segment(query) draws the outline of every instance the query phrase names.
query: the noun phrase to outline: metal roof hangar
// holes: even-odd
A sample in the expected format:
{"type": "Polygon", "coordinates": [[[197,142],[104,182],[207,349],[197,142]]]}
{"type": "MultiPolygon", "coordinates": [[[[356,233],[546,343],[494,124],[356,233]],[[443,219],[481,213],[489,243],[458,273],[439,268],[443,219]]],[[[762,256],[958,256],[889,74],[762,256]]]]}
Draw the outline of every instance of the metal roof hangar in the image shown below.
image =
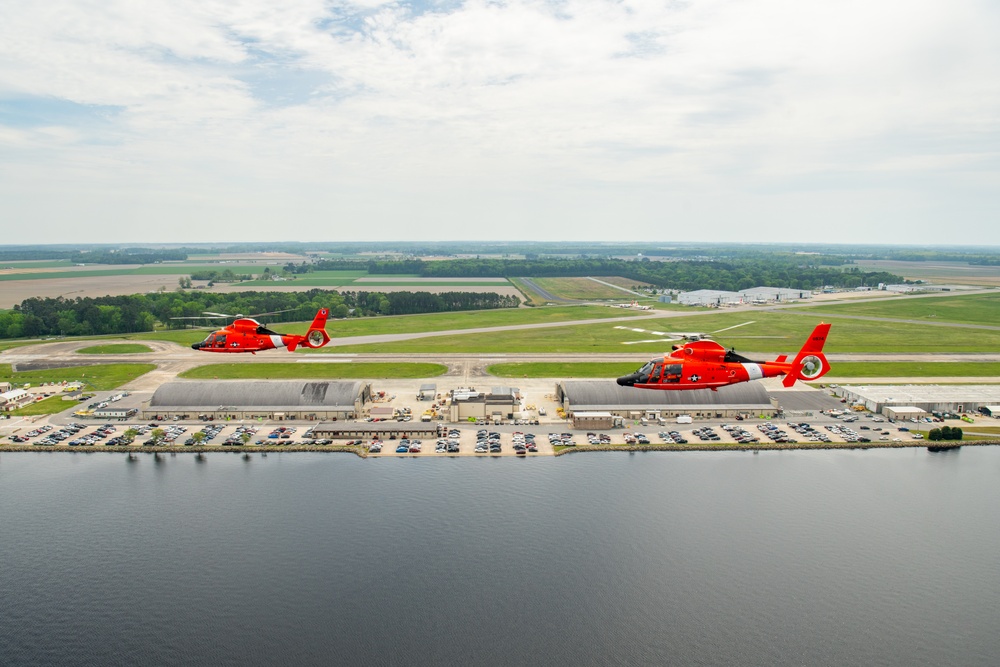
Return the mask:
{"type": "Polygon", "coordinates": [[[836,393],[845,398],[849,404],[863,404],[866,409],[875,412],[884,412],[888,408],[910,407],[919,408],[928,412],[960,412],[977,411],[982,407],[1000,404],[1000,386],[994,385],[873,385],[871,386],[841,386],[835,389],[836,393]]]}
{"type": "Polygon", "coordinates": [[[363,382],[307,381],[255,381],[232,380],[228,381],[191,381],[166,383],[158,388],[142,412],[143,419],[158,417],[167,418],[186,415],[190,418],[203,415],[218,419],[269,419],[278,420],[351,419],[361,414],[364,405],[372,400],[371,385],[363,382]]]}
{"type": "Polygon", "coordinates": [[[561,381],[556,386],[556,399],[568,413],[583,412],[604,412],[630,419],[642,417],[689,415],[694,417],[715,418],[734,417],[740,414],[766,415],[772,416],[778,411],[764,387],[756,382],[721,387],[717,390],[661,391],[618,386],[614,381],[561,381]]]}

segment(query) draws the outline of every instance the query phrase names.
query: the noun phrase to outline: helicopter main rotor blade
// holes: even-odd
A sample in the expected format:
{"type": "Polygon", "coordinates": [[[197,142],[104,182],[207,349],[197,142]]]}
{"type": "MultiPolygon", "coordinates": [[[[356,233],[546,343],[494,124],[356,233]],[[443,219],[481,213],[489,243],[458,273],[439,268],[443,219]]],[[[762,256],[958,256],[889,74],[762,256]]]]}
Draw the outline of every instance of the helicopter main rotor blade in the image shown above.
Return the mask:
{"type": "Polygon", "coordinates": [[[711,332],[713,334],[719,333],[755,323],[755,321],[749,321],[743,323],[721,329],[711,332]]]}
{"type": "Polygon", "coordinates": [[[203,315],[205,316],[217,318],[230,318],[235,317],[232,315],[219,313],[208,311],[203,311],[203,315]]]}
{"type": "Polygon", "coordinates": [[[276,311],[254,314],[247,317],[253,318],[271,315],[275,315],[281,313],[290,312],[298,309],[292,308],[294,309],[287,309],[276,311]]]}

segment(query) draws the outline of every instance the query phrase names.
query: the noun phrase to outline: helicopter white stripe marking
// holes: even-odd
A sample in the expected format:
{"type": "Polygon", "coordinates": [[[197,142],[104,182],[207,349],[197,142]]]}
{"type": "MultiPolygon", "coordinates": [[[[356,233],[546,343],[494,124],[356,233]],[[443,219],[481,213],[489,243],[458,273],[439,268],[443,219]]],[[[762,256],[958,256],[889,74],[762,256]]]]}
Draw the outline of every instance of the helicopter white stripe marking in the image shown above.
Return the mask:
{"type": "Polygon", "coordinates": [[[285,346],[281,336],[279,335],[270,335],[269,337],[272,343],[276,348],[280,348],[285,346]]]}
{"type": "Polygon", "coordinates": [[[764,377],[763,372],[759,364],[753,363],[742,363],[741,365],[747,370],[750,380],[762,379],[764,377]]]}

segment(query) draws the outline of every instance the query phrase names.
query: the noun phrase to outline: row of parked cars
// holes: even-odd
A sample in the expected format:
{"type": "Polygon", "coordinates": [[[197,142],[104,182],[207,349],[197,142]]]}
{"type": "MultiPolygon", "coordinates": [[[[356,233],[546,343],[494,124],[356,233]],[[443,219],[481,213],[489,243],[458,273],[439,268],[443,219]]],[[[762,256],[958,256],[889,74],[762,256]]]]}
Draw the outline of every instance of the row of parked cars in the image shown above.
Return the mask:
{"type": "Polygon", "coordinates": [[[537,453],[537,447],[535,441],[535,434],[529,433],[515,432],[512,436],[513,449],[517,455],[525,455],[528,453],[537,453]]]}
{"type": "Polygon", "coordinates": [[[548,439],[553,446],[575,446],[576,444],[572,433],[548,433],[548,439]]]}
{"type": "Polygon", "coordinates": [[[667,431],[659,432],[658,435],[665,444],[687,444],[688,440],[684,438],[680,432],[674,430],[672,431],[667,431]]]}
{"type": "Polygon", "coordinates": [[[736,425],[724,424],[721,428],[727,432],[737,442],[741,444],[750,444],[759,442],[759,438],[748,431],[741,426],[736,425]]]}

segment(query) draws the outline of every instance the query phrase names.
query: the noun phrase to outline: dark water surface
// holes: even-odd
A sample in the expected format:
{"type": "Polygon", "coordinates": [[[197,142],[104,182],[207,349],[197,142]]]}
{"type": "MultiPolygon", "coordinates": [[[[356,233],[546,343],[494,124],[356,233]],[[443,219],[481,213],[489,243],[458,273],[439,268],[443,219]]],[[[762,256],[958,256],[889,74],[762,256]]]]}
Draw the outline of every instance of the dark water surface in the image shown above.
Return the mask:
{"type": "Polygon", "coordinates": [[[361,460],[349,455],[295,453],[244,460],[240,455],[141,457],[134,463],[119,455],[0,454],[0,665],[530,664],[825,665],[997,665],[1000,656],[1000,448],[968,448],[936,455],[921,449],[824,452],[581,454],[555,459],[449,459],[361,460]]]}

